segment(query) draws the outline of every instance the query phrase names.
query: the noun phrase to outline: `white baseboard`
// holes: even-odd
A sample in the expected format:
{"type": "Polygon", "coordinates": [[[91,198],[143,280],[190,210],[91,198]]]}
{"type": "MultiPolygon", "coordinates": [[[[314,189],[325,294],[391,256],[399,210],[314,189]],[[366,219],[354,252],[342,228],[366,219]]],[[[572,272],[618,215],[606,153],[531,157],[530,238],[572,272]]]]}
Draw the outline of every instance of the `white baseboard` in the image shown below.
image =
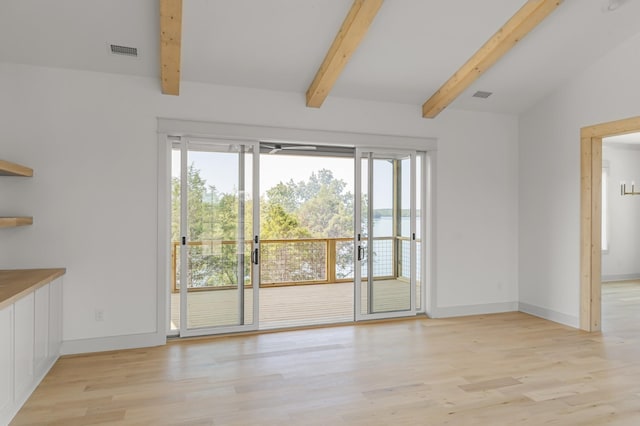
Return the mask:
{"type": "Polygon", "coordinates": [[[475,305],[469,305],[446,307],[438,307],[434,309],[434,311],[430,317],[435,318],[442,318],[464,316],[486,314],[500,313],[518,311],[518,302],[504,302],[502,303],[495,303],[475,305]]]}
{"type": "Polygon", "coordinates": [[[630,274],[618,274],[604,275],[601,277],[601,281],[604,282],[621,281],[636,280],[640,280],[640,273],[634,273],[630,274]]]}
{"type": "Polygon", "coordinates": [[[579,317],[569,315],[534,305],[531,305],[526,303],[520,302],[518,305],[518,311],[525,313],[545,319],[565,325],[575,328],[579,328],[579,317]]]}
{"type": "Polygon", "coordinates": [[[65,355],[127,349],[157,346],[166,344],[166,336],[162,333],[147,333],[145,334],[139,334],[86,339],[70,340],[63,341],[60,354],[65,355]]]}

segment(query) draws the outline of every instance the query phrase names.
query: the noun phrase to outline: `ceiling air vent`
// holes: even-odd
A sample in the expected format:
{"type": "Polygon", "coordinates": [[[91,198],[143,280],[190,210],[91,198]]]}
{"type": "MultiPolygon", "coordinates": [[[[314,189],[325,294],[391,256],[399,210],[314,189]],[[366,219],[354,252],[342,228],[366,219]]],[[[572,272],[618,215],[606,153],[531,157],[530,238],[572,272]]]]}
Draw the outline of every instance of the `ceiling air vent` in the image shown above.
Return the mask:
{"type": "Polygon", "coordinates": [[[138,57],[138,49],[134,47],[122,46],[120,45],[110,44],[110,50],[112,54],[121,55],[132,57],[138,57]]]}
{"type": "Polygon", "coordinates": [[[477,91],[471,96],[473,97],[485,99],[492,95],[492,92],[482,91],[477,91]]]}

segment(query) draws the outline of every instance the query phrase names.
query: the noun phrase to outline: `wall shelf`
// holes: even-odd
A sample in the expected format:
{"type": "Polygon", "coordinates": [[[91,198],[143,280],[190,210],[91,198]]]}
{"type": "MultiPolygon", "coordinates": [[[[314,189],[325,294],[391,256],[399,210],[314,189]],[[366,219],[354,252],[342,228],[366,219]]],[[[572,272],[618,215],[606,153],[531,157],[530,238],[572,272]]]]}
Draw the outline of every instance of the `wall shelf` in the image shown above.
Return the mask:
{"type": "MultiPolygon", "coordinates": [[[[21,165],[0,159],[0,176],[10,176],[33,177],[33,169],[21,165]]],[[[0,217],[0,228],[4,228],[24,226],[33,224],[33,217],[0,217]]]]}
{"type": "Polygon", "coordinates": [[[0,217],[0,228],[15,227],[21,226],[32,225],[33,221],[33,217],[0,217]]]}
{"type": "Polygon", "coordinates": [[[14,176],[33,177],[33,169],[14,163],[9,162],[4,160],[0,160],[0,176],[14,176]]]}

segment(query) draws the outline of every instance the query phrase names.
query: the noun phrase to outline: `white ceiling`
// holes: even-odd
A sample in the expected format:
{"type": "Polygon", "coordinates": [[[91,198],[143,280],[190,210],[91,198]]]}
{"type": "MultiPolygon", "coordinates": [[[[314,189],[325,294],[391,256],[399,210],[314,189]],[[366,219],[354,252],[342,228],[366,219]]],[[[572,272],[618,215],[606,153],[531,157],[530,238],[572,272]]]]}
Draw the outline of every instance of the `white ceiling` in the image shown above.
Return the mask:
{"type": "MultiPolygon", "coordinates": [[[[183,9],[182,80],[305,93],[353,0],[185,0],[183,9]]],[[[335,96],[421,105],[436,90],[523,4],[526,0],[386,0],[367,35],[340,77],[324,106],[335,96]]],[[[159,76],[159,9],[157,0],[1,0],[0,6],[0,61],[154,77],[159,76]],[[138,47],[141,56],[136,59],[111,55],[106,47],[110,43],[138,47]]],[[[455,101],[451,108],[517,113],[526,109],[618,44],[639,32],[640,0],[628,0],[614,12],[605,12],[610,0],[566,0],[557,10],[455,101]],[[485,101],[470,97],[477,89],[495,93],[485,101]]]]}

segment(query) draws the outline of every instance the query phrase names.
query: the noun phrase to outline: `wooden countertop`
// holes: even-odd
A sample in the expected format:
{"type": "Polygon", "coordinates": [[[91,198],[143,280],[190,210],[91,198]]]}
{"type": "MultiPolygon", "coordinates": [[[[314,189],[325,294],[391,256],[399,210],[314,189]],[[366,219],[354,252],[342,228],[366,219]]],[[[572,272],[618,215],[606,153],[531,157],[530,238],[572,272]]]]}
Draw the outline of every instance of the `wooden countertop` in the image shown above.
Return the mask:
{"type": "Polygon", "coordinates": [[[34,291],[66,273],[66,268],[53,268],[51,269],[33,269],[11,270],[0,270],[0,309],[13,303],[20,298],[29,293],[34,291]]]}

